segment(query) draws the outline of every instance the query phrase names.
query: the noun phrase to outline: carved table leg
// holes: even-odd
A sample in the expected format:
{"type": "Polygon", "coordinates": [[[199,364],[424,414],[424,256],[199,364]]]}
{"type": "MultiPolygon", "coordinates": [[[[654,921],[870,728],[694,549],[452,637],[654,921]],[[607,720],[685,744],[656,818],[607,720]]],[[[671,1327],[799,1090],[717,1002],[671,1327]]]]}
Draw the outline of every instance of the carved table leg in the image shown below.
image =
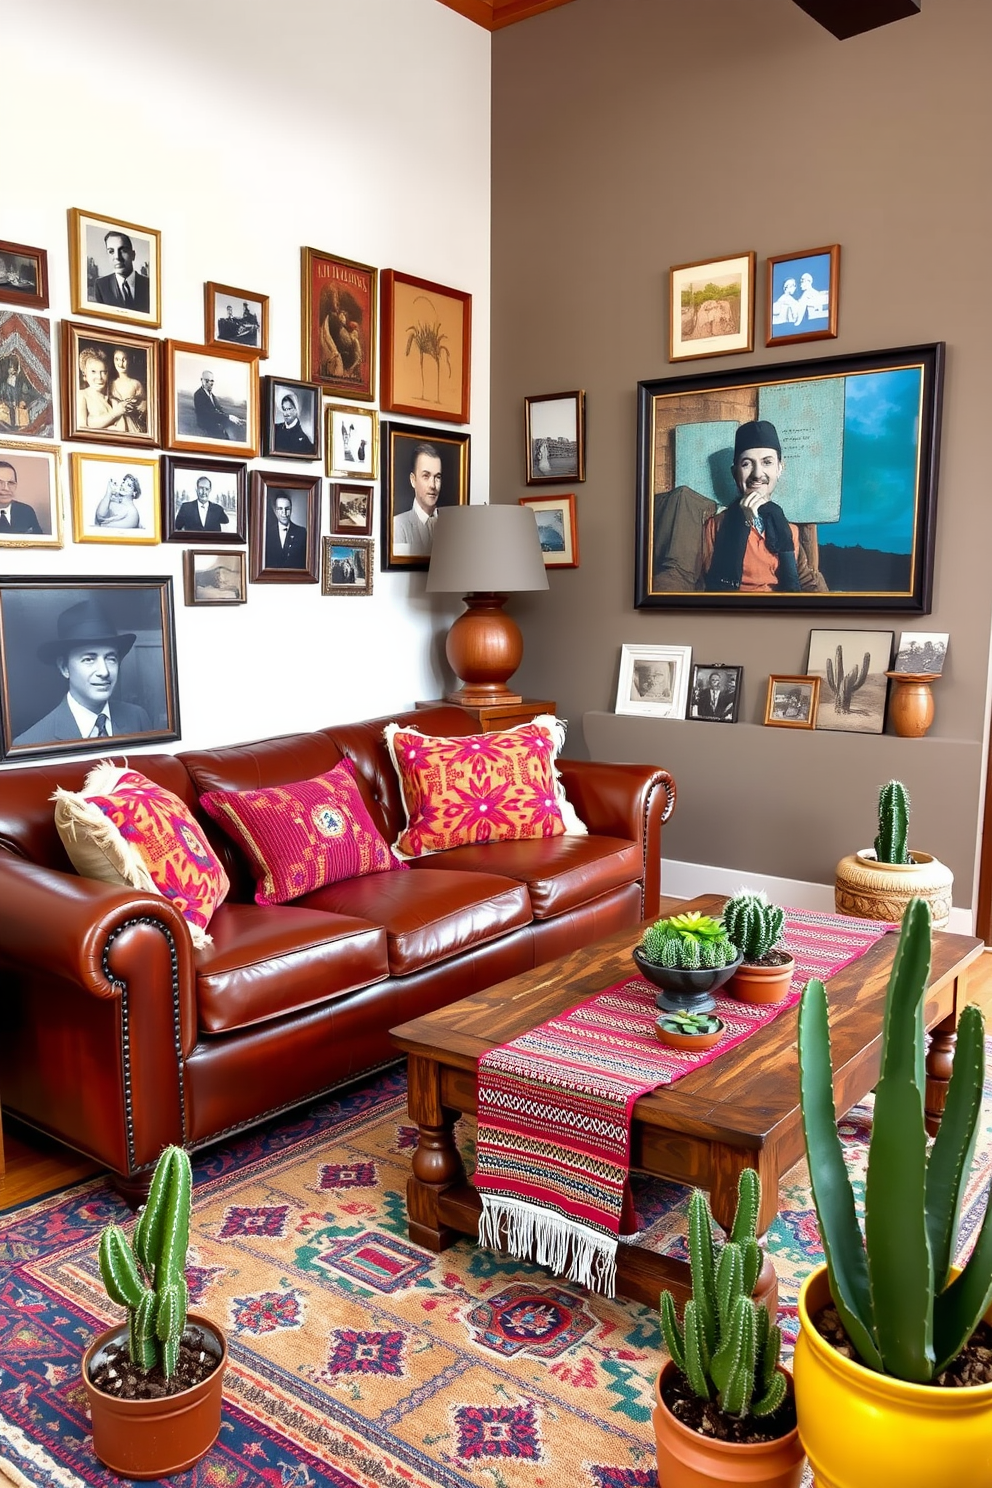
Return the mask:
{"type": "Polygon", "coordinates": [[[956,1039],[956,1014],[951,1014],[936,1026],[931,1032],[925,1065],[926,1071],[925,1119],[927,1134],[935,1136],[939,1128],[946,1102],[947,1088],[951,1073],[956,1039]]]}
{"type": "Polygon", "coordinates": [[[412,1159],[412,1170],[407,1186],[408,1226],[411,1241],[435,1253],[446,1249],[460,1237],[458,1232],[440,1223],[438,1202],[445,1191],[466,1180],[464,1167],[453,1137],[453,1129],[459,1113],[444,1108],[441,1104],[439,1065],[412,1054],[408,1061],[408,1113],[419,1129],[419,1142],[412,1159]]]}

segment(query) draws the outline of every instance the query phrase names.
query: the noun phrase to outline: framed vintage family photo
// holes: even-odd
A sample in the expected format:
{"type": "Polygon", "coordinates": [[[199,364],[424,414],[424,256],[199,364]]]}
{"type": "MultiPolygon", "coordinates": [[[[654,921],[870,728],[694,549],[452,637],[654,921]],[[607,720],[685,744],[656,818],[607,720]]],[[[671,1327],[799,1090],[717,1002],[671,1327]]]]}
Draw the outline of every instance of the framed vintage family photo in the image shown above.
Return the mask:
{"type": "Polygon", "coordinates": [[[154,544],[160,541],[159,461],[155,458],[72,451],[69,457],[74,541],[131,544],[154,544]]]}
{"type": "Polygon", "coordinates": [[[879,734],[883,732],[888,687],[887,672],[890,666],[894,636],[892,631],[813,629],[810,634],[807,664],[807,673],[820,679],[820,689],[815,714],[815,728],[838,731],[879,734]]]}
{"type": "Polygon", "coordinates": [[[465,432],[383,421],[383,469],[381,527],[383,560],[380,566],[385,570],[428,570],[438,509],[468,504],[470,435],[465,432]]]}
{"type": "Polygon", "coordinates": [[[128,321],[156,328],[161,324],[161,292],[160,233],[154,229],[73,208],[69,212],[70,281],[71,306],[74,313],[106,319],[128,321]]]}
{"type": "Polygon", "coordinates": [[[769,258],[767,265],[767,345],[787,344],[837,337],[838,316],[840,246],[832,246],[769,258]]]}
{"type": "Polygon", "coordinates": [[[267,358],[269,342],[269,297],[253,291],[237,289],[211,281],[204,285],[205,313],[205,343],[209,346],[234,346],[255,352],[262,358],[267,358]]]}
{"type": "Polygon", "coordinates": [[[240,604],[246,601],[247,588],[245,555],[244,551],[187,549],[183,554],[184,598],[186,606],[200,607],[207,606],[240,604]]]}
{"type": "Polygon", "coordinates": [[[0,310],[0,436],[28,437],[50,439],[55,435],[52,381],[51,335],[49,320],[15,310],[0,310]]]}
{"type": "Polygon", "coordinates": [[[584,389],[563,393],[524,398],[526,481],[528,485],[585,480],[585,398],[584,389]]]}
{"type": "Polygon", "coordinates": [[[374,487],[364,485],[353,485],[335,482],[330,485],[330,523],[332,532],[371,536],[374,500],[374,487]]]}
{"type": "Polygon", "coordinates": [[[324,536],[323,541],[323,558],[321,591],[324,596],[341,595],[371,595],[373,591],[373,577],[374,543],[368,538],[347,538],[340,536],[324,536]]]}
{"type": "Polygon", "coordinates": [[[233,347],[226,349],[170,340],[164,342],[164,442],[170,449],[254,458],[258,454],[259,394],[258,357],[251,352],[233,347]]]}
{"type": "Polygon", "coordinates": [[[37,547],[61,548],[63,544],[60,450],[59,445],[0,440],[0,548],[37,547]]]}
{"type": "Polygon", "coordinates": [[[727,258],[673,266],[670,271],[669,323],[670,327],[669,360],[674,361],[752,351],[754,343],[754,290],[756,255],[753,251],[727,258]]]}
{"type": "Polygon", "coordinates": [[[530,508],[536,519],[543,560],[546,568],[578,568],[579,562],[578,533],[576,515],[576,501],[573,493],[559,496],[518,497],[519,504],[530,508]]]}
{"type": "Polygon", "coordinates": [[[318,582],[320,506],[320,477],[290,474],[283,472],[254,470],[251,475],[249,538],[250,577],[252,582],[283,583],[314,583],[318,582]]]}
{"type": "Polygon", "coordinates": [[[153,447],[159,444],[159,342],[155,338],[63,321],[61,327],[62,367],[62,413],[63,435],[66,439],[100,443],[124,444],[136,447],[153,447]]]}
{"type": "Polygon", "coordinates": [[[262,408],[263,454],[280,458],[312,461],[320,458],[322,453],[320,387],[314,383],[269,376],[262,379],[262,408]]]}
{"type": "Polygon", "coordinates": [[[815,725],[821,679],[817,676],[801,675],[797,676],[773,675],[769,677],[764,721],[766,725],[792,728],[813,729],[815,725]]]}
{"type": "Polygon", "coordinates": [[[710,664],[695,664],[692,669],[687,714],[687,718],[722,723],[736,723],[738,718],[743,670],[742,666],[727,666],[721,662],[710,664]]]}
{"type": "Polygon", "coordinates": [[[35,758],[119,748],[118,742],[148,744],[179,739],[180,725],[172,589],[171,578],[5,578],[0,579],[0,684],[3,688],[0,715],[0,751],[4,758],[35,758]]]}
{"type": "Polygon", "coordinates": [[[208,539],[212,543],[236,544],[245,542],[247,534],[247,464],[165,455],[161,459],[162,519],[163,541],[188,544],[208,539]]]}
{"type": "Polygon", "coordinates": [[[621,651],[618,687],[615,712],[619,714],[640,714],[646,716],[683,719],[686,713],[691,655],[691,647],[685,646],[623,644],[621,651]]]}
{"type": "Polygon", "coordinates": [[[357,401],[370,402],[375,400],[376,310],[377,269],[304,246],[302,250],[302,378],[319,383],[326,390],[357,401]]]}
{"type": "Polygon", "coordinates": [[[342,479],[376,479],[379,472],[379,417],[377,411],[330,403],[325,406],[326,426],[326,470],[329,477],[342,479]]]}
{"type": "Polygon", "coordinates": [[[639,383],[635,603],[638,608],[834,612],[877,610],[928,613],[931,604],[944,347],[936,344],[639,383]]]}
{"type": "Polygon", "coordinates": [[[23,309],[46,309],[49,304],[48,271],[47,251],[8,241],[0,240],[0,303],[8,303],[23,309]]]}
{"type": "Polygon", "coordinates": [[[470,416],[471,329],[471,294],[390,269],[382,272],[382,368],[381,406],[383,410],[456,423],[468,423],[470,416]]]}

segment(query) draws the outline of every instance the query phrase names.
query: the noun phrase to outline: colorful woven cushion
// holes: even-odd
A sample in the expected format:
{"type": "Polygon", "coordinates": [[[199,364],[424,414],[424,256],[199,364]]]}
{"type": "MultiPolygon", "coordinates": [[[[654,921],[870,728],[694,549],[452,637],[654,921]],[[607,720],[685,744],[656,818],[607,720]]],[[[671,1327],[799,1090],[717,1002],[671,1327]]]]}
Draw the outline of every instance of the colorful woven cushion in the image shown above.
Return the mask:
{"type": "Polygon", "coordinates": [[[314,778],[277,787],[239,791],[211,791],[200,797],[200,804],[247,854],[257,879],[255,899],[259,905],[282,904],[337,881],[400,868],[370,816],[358,788],[353,763],[346,758],[328,772],[314,778]]]}
{"type": "Polygon", "coordinates": [[[194,945],[200,948],[212,942],[206,930],[213,913],[229,891],[229,881],[223,867],[208,844],[202,830],[180,798],[137,771],[103,760],[89,772],[79,794],[59,789],[54,793],[56,827],[74,867],[83,876],[163,895],[175,905],[188,924],[194,945]]]}
{"type": "Polygon", "coordinates": [[[464,845],[586,833],[586,828],[567,801],[554,762],[565,740],[565,723],[551,715],[540,715],[531,722],[501,732],[452,738],[434,737],[393,723],[383,731],[400,784],[407,821],[392,849],[398,857],[413,858],[464,845]]]}

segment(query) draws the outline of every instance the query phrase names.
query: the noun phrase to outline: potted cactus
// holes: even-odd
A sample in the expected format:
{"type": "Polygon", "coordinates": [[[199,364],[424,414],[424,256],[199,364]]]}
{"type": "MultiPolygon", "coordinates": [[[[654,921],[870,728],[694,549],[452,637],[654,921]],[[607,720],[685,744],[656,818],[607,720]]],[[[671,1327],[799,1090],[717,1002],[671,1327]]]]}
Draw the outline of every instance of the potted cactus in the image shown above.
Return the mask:
{"type": "Polygon", "coordinates": [[[728,935],[740,949],[743,960],[728,984],[727,992],[742,1001],[755,1004],[777,1003],[787,995],[795,968],[794,957],[780,945],[785,913],[782,908],[771,904],[764,893],[743,890],[725,903],[722,919],[728,935]]]}
{"type": "Polygon", "coordinates": [[[893,780],[880,787],[878,803],[878,829],[873,848],[847,855],[837,865],[835,876],[835,907],[838,913],[872,919],[900,921],[911,897],[923,897],[929,902],[934,928],[945,928],[950,917],[953,873],[930,854],[908,848],[910,798],[904,783],[893,780]]]}
{"type": "Polygon", "coordinates": [[[683,1052],[696,1053],[704,1052],[717,1044],[724,1032],[724,1021],[713,1012],[690,1013],[662,1011],[656,1022],[655,1032],[660,1041],[683,1052]]]}
{"type": "Polygon", "coordinates": [[[739,1176],[736,1212],[729,1240],[716,1245],[706,1196],[697,1189],[690,1198],[689,1239],[692,1291],[680,1326],[672,1293],[661,1294],[661,1327],[669,1359],[658,1376],[654,1414],[659,1488],[711,1488],[717,1484],[746,1482],[754,1488],[799,1488],[805,1458],[798,1439],[791,1377],[779,1362],[781,1333],[765,1308],[751,1297],[764,1260],[755,1235],[761,1188],[757,1173],[747,1168],[739,1176]]]}
{"type": "Polygon", "coordinates": [[[887,992],[865,1188],[863,1234],[836,1127],[827,1000],[822,981],[808,983],[799,1006],[799,1049],[801,1106],[812,1189],[826,1261],[803,1284],[799,1306],[801,1330],[794,1361],[799,1430],[818,1481],[836,1488],[876,1488],[884,1482],[906,1488],[983,1488],[992,1482],[992,1215],[989,1203],[969,1260],[960,1273],[954,1267],[961,1204],[969,1178],[981,1107],[984,1070],[984,1026],[978,1007],[966,1006],[960,1013],[953,1067],[941,1126],[929,1152],[925,1124],[924,1005],[930,972],[931,924],[927,902],[914,898],[906,910],[887,992]]]}
{"type": "Polygon", "coordinates": [[[186,1255],[189,1241],[191,1172],[188,1154],[173,1145],[162,1152],[155,1169],[148,1198],[129,1239],[117,1225],[106,1226],[99,1241],[99,1268],[110,1299],[127,1309],[127,1322],[103,1332],[88,1348],[81,1364],[92,1420],[94,1453],[111,1470],[127,1478],[155,1479],[188,1469],[206,1453],[220,1432],[223,1379],[228,1354],[223,1333],[207,1319],[187,1312],[186,1255]]]}
{"type": "Polygon", "coordinates": [[[633,958],[641,974],[658,988],[655,1001],[661,1010],[671,1012],[708,1012],[716,1005],[712,993],[729,979],[740,960],[737,948],[728,937],[722,921],[696,911],[687,911],[657,921],[645,931],[640,945],[633,950],[633,958]]]}

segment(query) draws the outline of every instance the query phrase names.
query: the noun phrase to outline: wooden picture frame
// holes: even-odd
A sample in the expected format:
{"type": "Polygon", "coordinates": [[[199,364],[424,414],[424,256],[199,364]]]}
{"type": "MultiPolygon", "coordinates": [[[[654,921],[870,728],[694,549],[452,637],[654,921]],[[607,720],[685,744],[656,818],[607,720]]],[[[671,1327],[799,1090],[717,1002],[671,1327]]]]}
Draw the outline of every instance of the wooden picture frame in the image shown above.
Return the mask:
{"type": "Polygon", "coordinates": [[[379,476],[380,445],[379,414],[374,410],[327,402],[325,406],[325,448],[326,472],[329,477],[340,479],[374,480],[379,476]]]}
{"type": "Polygon", "coordinates": [[[61,469],[61,448],[54,444],[0,440],[0,512],[6,511],[8,525],[0,519],[0,548],[61,548],[63,544],[61,469]]]}
{"type": "Polygon", "coordinates": [[[768,258],[767,264],[766,311],[766,346],[784,345],[837,337],[838,332],[840,245],[833,245],[768,258]]]}
{"type": "Polygon", "coordinates": [[[646,716],[684,719],[687,705],[691,651],[690,646],[622,644],[615,710],[616,714],[638,714],[646,716]]]}
{"type": "Polygon", "coordinates": [[[894,632],[889,630],[847,629],[813,629],[810,633],[806,670],[808,675],[820,677],[821,685],[814,725],[816,729],[881,735],[884,728],[888,690],[887,673],[891,665],[894,632]]]}
{"type": "Polygon", "coordinates": [[[246,555],[243,550],[221,549],[186,549],[183,554],[184,602],[187,607],[221,606],[229,608],[247,601],[246,555]]]}
{"type": "Polygon", "coordinates": [[[382,271],[382,368],[381,409],[444,422],[466,423],[470,420],[472,294],[391,269],[382,271]]]}
{"type": "Polygon", "coordinates": [[[526,483],[531,486],[540,484],[585,481],[585,391],[580,389],[563,393],[524,397],[524,412],[526,483]]]}
{"type": "Polygon", "coordinates": [[[321,591],[324,596],[345,595],[369,596],[373,593],[374,542],[369,538],[333,535],[322,537],[323,555],[321,591]]]}
{"type": "Polygon", "coordinates": [[[72,451],[69,456],[74,541],[78,543],[157,544],[160,540],[160,467],[158,459],[120,453],[111,454],[72,451]]]}
{"type": "Polygon", "coordinates": [[[671,362],[752,351],[754,347],[754,300],[756,253],[751,251],[729,257],[673,266],[670,270],[669,322],[669,358],[671,362]]]}
{"type": "Polygon", "coordinates": [[[463,431],[384,421],[382,425],[382,496],[381,511],[382,567],[384,571],[408,569],[426,571],[429,566],[433,525],[416,522],[416,474],[419,461],[428,502],[434,497],[434,511],[446,506],[469,504],[470,433],[463,431]],[[430,478],[440,474],[440,494],[430,478]]]}
{"type": "Polygon", "coordinates": [[[579,568],[579,552],[575,494],[518,497],[519,504],[531,508],[536,518],[543,560],[546,568],[579,568]]]}
{"type": "Polygon", "coordinates": [[[263,433],[263,454],[267,457],[313,462],[322,458],[321,390],[319,384],[269,375],[262,379],[261,425],[263,433]]]}
{"type": "Polygon", "coordinates": [[[88,575],[71,577],[2,577],[0,583],[0,753],[4,759],[39,759],[70,754],[118,751],[130,745],[147,745],[181,738],[172,587],[171,577],[120,577],[95,579],[88,575]],[[106,709],[113,732],[101,739],[81,736],[79,721],[67,702],[71,690],[74,701],[93,718],[106,709]],[[106,649],[95,675],[73,666],[73,654],[85,641],[97,642],[106,649]]]}
{"type": "Polygon", "coordinates": [[[731,666],[718,662],[710,664],[696,663],[692,667],[686,717],[695,720],[723,723],[737,723],[742,689],[743,667],[738,665],[731,666]]]}
{"type": "Polygon", "coordinates": [[[201,458],[162,455],[161,463],[162,541],[186,544],[204,542],[242,545],[247,540],[247,465],[201,458]]]}
{"type": "Polygon", "coordinates": [[[768,681],[764,725],[810,730],[814,729],[819,697],[820,677],[811,675],[770,675],[768,681]]]}
{"type": "Polygon", "coordinates": [[[211,280],[204,284],[205,344],[209,346],[234,347],[250,351],[262,360],[269,356],[269,297],[258,292],[234,288],[211,280]],[[239,301],[242,308],[238,311],[239,301]]]}
{"type": "Polygon", "coordinates": [[[164,344],[164,445],[173,450],[253,459],[259,452],[259,359],[255,353],[234,348],[213,347],[168,339],[164,344]]]}
{"type": "Polygon", "coordinates": [[[302,377],[318,383],[327,391],[361,402],[374,402],[377,337],[376,293],[378,273],[375,268],[309,247],[302,248],[302,377]]]}
{"type": "Polygon", "coordinates": [[[317,583],[319,576],[320,477],[277,471],[252,470],[251,474],[249,536],[250,582],[270,583],[317,583]],[[283,523],[280,518],[284,512],[288,520],[283,523]]]}
{"type": "Polygon", "coordinates": [[[63,320],[60,326],[62,415],[63,439],[152,449],[160,443],[160,340],[151,337],[63,320]]]}
{"type": "Polygon", "coordinates": [[[330,486],[330,524],[332,533],[347,535],[373,535],[374,486],[334,482],[330,486]]]}
{"type": "Polygon", "coordinates": [[[161,325],[161,235],[159,230],[71,207],[68,212],[70,260],[70,302],[73,313],[108,320],[131,322],[153,328],[161,325]],[[121,284],[121,275],[127,275],[131,302],[126,304],[121,284]]]}
{"type": "Polygon", "coordinates": [[[659,379],[638,384],[638,444],[635,599],[637,608],[839,613],[871,610],[929,614],[932,593],[944,345],[935,344],[659,379]],[[796,573],[784,567],[768,540],[740,529],[745,472],[735,456],[739,428],[763,424],[754,437],[776,441],[782,455],[763,476],[783,533],[791,523],[796,573]],[[728,512],[737,518],[744,559],[734,543],[734,525],[728,526],[720,554],[716,539],[728,512]],[[744,557],[751,573],[764,572],[770,587],[745,587],[744,557]]]}
{"type": "Polygon", "coordinates": [[[24,310],[49,308],[48,259],[46,250],[0,239],[0,303],[7,303],[24,310]]]}
{"type": "Polygon", "coordinates": [[[0,437],[51,439],[55,437],[53,394],[51,329],[49,319],[16,310],[0,309],[0,437]]]}

